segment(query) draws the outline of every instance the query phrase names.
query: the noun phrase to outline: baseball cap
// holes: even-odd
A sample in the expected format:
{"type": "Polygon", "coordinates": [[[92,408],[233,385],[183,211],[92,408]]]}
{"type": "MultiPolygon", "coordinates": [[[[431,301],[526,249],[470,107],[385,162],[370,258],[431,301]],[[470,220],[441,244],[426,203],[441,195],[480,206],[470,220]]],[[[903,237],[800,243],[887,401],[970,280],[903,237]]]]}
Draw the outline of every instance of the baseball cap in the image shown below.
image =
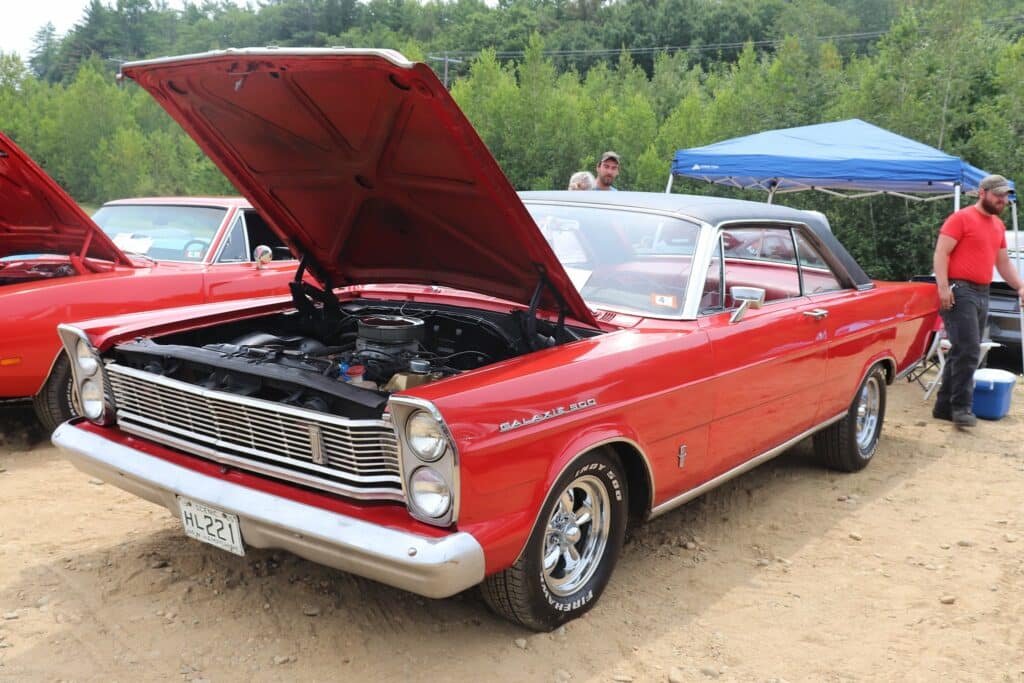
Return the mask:
{"type": "Polygon", "coordinates": [[[620,159],[618,153],[614,151],[607,151],[601,155],[598,164],[602,163],[607,160],[613,160],[617,163],[620,163],[620,159]]]}
{"type": "Polygon", "coordinates": [[[1010,192],[1010,186],[1008,181],[1003,175],[993,174],[987,176],[980,181],[979,188],[995,194],[1005,194],[1010,192]]]}

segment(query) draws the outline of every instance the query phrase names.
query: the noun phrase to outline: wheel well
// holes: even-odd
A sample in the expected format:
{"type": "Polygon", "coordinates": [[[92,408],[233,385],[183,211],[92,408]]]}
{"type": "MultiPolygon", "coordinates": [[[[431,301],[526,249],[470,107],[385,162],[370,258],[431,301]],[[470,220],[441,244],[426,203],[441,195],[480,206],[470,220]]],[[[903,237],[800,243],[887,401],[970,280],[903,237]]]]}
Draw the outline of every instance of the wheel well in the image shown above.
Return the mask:
{"type": "Polygon", "coordinates": [[[881,365],[885,373],[886,384],[891,385],[895,380],[896,371],[895,366],[895,362],[890,358],[886,358],[875,365],[881,365]]]}
{"type": "Polygon", "coordinates": [[[631,524],[639,522],[648,516],[651,506],[652,486],[650,474],[646,463],[642,455],[633,445],[622,442],[613,442],[604,446],[615,454],[622,466],[626,476],[628,489],[629,513],[629,520],[631,524]]]}

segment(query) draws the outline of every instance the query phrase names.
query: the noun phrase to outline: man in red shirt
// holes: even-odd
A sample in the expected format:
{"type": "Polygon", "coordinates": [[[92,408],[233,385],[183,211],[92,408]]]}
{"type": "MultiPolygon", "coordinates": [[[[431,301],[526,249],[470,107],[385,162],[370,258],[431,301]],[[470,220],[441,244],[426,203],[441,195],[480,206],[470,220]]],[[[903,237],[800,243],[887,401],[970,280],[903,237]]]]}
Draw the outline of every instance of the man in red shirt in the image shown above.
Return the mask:
{"type": "Polygon", "coordinates": [[[952,214],[942,226],[935,249],[933,263],[940,302],[940,312],[951,346],[933,413],[936,419],[950,420],[960,429],[975,427],[976,419],[972,411],[973,397],[973,374],[980,359],[980,344],[987,317],[990,285],[994,266],[1024,302],[1024,282],[1009,260],[1004,225],[999,217],[1009,201],[1010,184],[1002,175],[988,175],[980,182],[977,203],[952,214]]]}

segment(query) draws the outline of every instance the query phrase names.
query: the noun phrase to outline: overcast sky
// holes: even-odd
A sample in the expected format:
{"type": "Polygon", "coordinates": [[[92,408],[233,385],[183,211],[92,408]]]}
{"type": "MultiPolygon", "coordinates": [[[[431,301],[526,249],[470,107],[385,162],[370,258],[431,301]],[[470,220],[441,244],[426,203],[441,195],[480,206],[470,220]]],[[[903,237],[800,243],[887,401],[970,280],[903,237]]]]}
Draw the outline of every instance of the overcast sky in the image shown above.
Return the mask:
{"type": "MultiPolygon", "coordinates": [[[[33,45],[33,39],[37,31],[48,22],[53,22],[58,37],[62,37],[72,26],[81,20],[90,0],[0,0],[0,51],[7,53],[17,52],[26,63],[29,59],[33,45]]],[[[170,0],[169,7],[180,8],[182,4],[181,0],[170,0]]],[[[115,0],[103,0],[103,5],[110,6],[115,4],[115,0]]]]}

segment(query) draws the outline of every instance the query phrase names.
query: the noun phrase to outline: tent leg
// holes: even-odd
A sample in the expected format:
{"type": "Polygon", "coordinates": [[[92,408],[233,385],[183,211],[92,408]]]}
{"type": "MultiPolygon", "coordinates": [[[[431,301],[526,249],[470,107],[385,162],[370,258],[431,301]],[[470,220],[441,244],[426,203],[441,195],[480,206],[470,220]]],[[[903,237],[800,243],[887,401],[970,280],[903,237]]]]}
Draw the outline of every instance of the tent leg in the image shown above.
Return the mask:
{"type": "Polygon", "coordinates": [[[769,205],[773,204],[773,201],[776,190],[776,186],[774,184],[769,191],[767,202],[769,205]]]}
{"type": "Polygon", "coordinates": [[[665,193],[671,193],[672,186],[673,184],[674,174],[670,172],[670,173],[665,191],[665,193]]]}
{"type": "Polygon", "coordinates": [[[959,210],[961,205],[961,187],[960,183],[956,183],[954,187],[954,212],[959,210]]]}
{"type": "MultiPolygon", "coordinates": [[[[1022,251],[1024,251],[1024,245],[1020,240],[1018,220],[1017,202],[1015,200],[1011,202],[1011,210],[1012,220],[1016,250],[1014,259],[1016,268],[1019,274],[1021,271],[1022,251]]],[[[1022,373],[1024,375],[1024,306],[1018,300],[1018,320],[1021,332],[1021,351],[1022,373]]]]}

